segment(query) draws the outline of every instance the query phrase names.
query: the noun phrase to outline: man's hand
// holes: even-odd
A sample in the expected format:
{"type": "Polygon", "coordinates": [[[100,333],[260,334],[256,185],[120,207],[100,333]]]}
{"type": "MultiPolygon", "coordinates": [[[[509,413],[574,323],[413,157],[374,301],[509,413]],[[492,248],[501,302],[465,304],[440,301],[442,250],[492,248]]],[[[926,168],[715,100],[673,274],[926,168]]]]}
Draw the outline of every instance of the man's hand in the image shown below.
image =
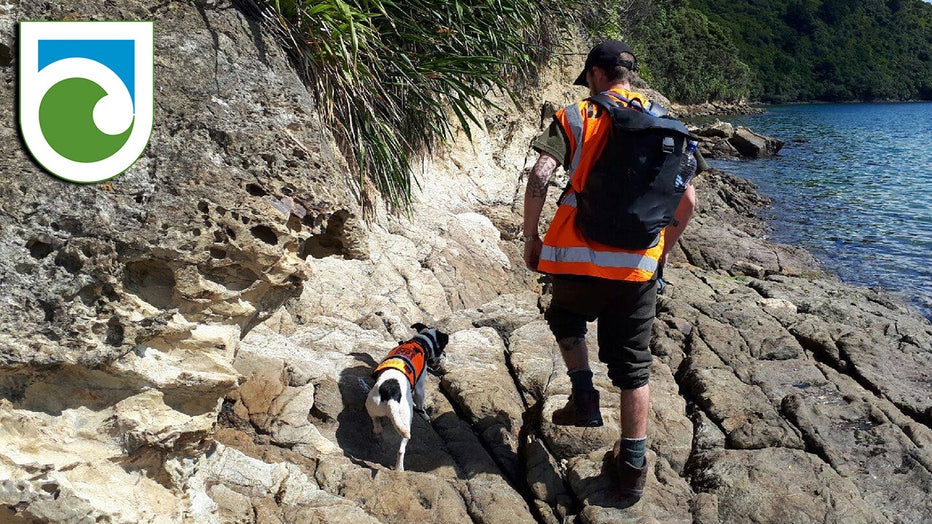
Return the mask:
{"type": "Polygon", "coordinates": [[[542,241],[539,236],[535,236],[524,243],[524,260],[527,268],[533,271],[536,271],[539,263],[542,247],[542,241]]]}

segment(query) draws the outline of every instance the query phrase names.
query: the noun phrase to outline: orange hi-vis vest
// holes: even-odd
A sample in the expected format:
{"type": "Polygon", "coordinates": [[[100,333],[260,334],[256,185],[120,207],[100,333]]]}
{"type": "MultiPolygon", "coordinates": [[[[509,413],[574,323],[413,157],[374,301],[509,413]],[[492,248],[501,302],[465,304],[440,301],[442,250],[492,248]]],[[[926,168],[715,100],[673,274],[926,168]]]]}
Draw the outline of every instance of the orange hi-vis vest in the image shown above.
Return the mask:
{"type": "Polygon", "coordinates": [[[427,351],[423,346],[424,343],[415,338],[398,346],[392,350],[374,370],[373,375],[377,376],[383,371],[387,369],[396,369],[405,374],[405,375],[413,388],[422,375],[426,367],[427,351]]]}
{"type": "MultiPolygon", "coordinates": [[[[568,138],[570,165],[564,167],[570,176],[569,187],[559,202],[557,210],[544,238],[538,269],[544,273],[582,275],[622,281],[647,282],[654,277],[664,246],[665,230],[661,232],[660,241],[652,248],[641,250],[627,250],[606,245],[587,239],[575,224],[576,212],[576,194],[584,188],[588,174],[600,156],[610,136],[612,125],[610,116],[600,105],[584,100],[556,111],[555,118],[568,138]]],[[[605,92],[609,96],[614,92],[640,105],[645,108],[648,103],[647,98],[638,93],[618,88],[605,92]]]]}

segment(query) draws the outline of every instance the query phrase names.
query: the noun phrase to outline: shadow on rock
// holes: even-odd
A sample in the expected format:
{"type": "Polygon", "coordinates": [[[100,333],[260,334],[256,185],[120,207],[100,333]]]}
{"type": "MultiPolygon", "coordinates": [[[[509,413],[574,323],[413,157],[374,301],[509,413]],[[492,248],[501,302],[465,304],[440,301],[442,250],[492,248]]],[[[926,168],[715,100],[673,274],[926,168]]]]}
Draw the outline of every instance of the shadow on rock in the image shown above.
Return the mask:
{"type": "MultiPolygon", "coordinates": [[[[641,499],[623,495],[619,488],[617,474],[614,470],[611,448],[604,455],[601,461],[601,468],[594,477],[574,479],[574,488],[579,490],[576,494],[586,505],[606,508],[625,509],[631,507],[641,499]]],[[[592,465],[597,466],[599,462],[592,465]]]]}
{"type": "MultiPolygon", "coordinates": [[[[335,423],[335,436],[338,445],[346,456],[356,461],[380,464],[392,468],[401,440],[400,436],[388,420],[382,419],[383,431],[381,438],[377,438],[372,431],[373,423],[365,408],[365,400],[374,382],[372,373],[375,363],[371,356],[363,354],[352,355],[365,363],[344,369],[341,373],[338,384],[342,405],[335,423]]],[[[411,437],[406,449],[405,470],[427,472],[455,466],[451,458],[446,452],[438,452],[446,449],[444,443],[428,422],[416,415],[412,420],[411,437]]],[[[439,394],[430,390],[427,395],[439,394]]]]}

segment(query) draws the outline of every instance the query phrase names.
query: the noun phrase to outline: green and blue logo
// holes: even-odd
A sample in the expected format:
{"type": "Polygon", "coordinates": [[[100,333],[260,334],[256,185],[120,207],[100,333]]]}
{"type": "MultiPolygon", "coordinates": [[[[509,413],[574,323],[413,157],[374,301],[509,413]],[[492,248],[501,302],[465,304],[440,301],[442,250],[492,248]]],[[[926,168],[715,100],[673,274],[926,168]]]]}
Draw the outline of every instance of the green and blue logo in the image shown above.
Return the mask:
{"type": "Polygon", "coordinates": [[[20,125],[25,143],[33,157],[47,170],[56,176],[73,182],[90,183],[107,180],[125,171],[139,158],[148,143],[153,123],[153,22],[22,22],[20,29],[20,125]]]}

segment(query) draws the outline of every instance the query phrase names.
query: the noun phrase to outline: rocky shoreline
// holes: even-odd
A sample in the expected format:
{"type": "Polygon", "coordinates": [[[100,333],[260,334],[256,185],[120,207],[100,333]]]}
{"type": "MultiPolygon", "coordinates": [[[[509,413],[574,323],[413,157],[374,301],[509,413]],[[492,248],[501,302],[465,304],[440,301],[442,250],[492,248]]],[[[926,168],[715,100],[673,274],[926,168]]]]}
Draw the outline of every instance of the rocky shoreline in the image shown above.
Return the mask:
{"type": "Polygon", "coordinates": [[[686,118],[693,118],[711,116],[726,118],[729,116],[742,115],[754,115],[763,113],[764,109],[756,105],[746,103],[722,102],[708,102],[700,104],[671,104],[671,111],[678,116],[686,118]]]}
{"type": "MultiPolygon", "coordinates": [[[[331,138],[314,117],[314,101],[274,39],[231,2],[188,4],[122,0],[104,6],[76,5],[80,17],[106,19],[141,13],[168,29],[156,35],[157,120],[149,147],[135,167],[106,184],[78,187],[47,176],[27,157],[15,132],[15,63],[2,65],[0,152],[6,184],[0,185],[0,323],[0,522],[399,522],[769,522],[920,523],[932,514],[932,325],[914,311],[882,292],[850,286],[822,272],[808,252],[770,242],[758,212],[768,204],[748,181],[714,170],[696,177],[700,208],[670,261],[654,327],[649,481],[644,499],[632,508],[619,507],[602,460],[617,436],[618,402],[601,364],[594,364],[606,425],[601,428],[567,428],[550,425],[550,413],[565,402],[570,384],[542,314],[547,298],[548,279],[524,270],[517,236],[530,139],[539,131],[538,121],[500,99],[504,112],[486,115],[485,126],[424,163],[412,213],[405,218],[381,211],[365,224],[331,138]],[[403,474],[390,469],[399,438],[389,430],[381,443],[373,437],[363,403],[373,367],[419,320],[451,333],[446,362],[428,384],[430,423],[416,418],[403,474]]],[[[567,84],[583,58],[559,57],[531,99],[555,108],[580,94],[567,84]]],[[[61,19],[76,13],[47,5],[20,3],[2,15],[0,43],[14,49],[11,19],[61,19]]],[[[550,193],[550,211],[565,180],[555,180],[550,193]]]]}

